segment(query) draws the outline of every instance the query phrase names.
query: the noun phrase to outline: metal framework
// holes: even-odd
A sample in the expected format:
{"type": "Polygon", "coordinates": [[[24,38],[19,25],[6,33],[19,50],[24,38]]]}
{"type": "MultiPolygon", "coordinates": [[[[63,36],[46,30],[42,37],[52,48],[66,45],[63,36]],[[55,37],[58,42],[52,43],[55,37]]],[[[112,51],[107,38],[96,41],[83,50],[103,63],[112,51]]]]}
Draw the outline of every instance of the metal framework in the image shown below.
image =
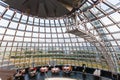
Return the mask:
{"type": "Polygon", "coordinates": [[[9,69],[19,67],[26,67],[30,66],[34,62],[35,66],[48,64],[50,61],[54,61],[58,64],[66,64],[77,65],[82,66],[80,65],[85,64],[89,67],[102,69],[119,72],[120,66],[120,34],[120,1],[118,0],[87,0],[77,11],[69,16],[66,17],[52,18],[45,19],[37,17],[24,14],[21,12],[14,9],[11,9],[8,5],[1,1],[0,2],[0,68],[7,68],[9,69]],[[76,27],[73,26],[77,24],[77,30],[73,33],[74,32],[66,33],[66,32],[71,25],[70,31],[71,30],[75,30],[76,27]],[[77,13],[76,18],[73,17],[75,13],[77,13]],[[72,33],[76,35],[69,34],[72,33]]]}
{"type": "MultiPolygon", "coordinates": [[[[100,41],[101,41],[96,39],[96,37],[94,35],[89,32],[87,32],[83,30],[80,30],[76,28],[76,29],[73,29],[73,30],[67,30],[67,32],[66,33],[70,33],[80,37],[83,38],[88,41],[90,43],[97,47],[96,47],[101,53],[104,57],[107,62],[112,72],[113,71],[113,72],[118,71],[118,68],[115,67],[118,66],[115,64],[114,63],[116,63],[113,61],[112,57],[109,55],[110,53],[109,51],[108,52],[103,42],[100,41]],[[99,44],[99,47],[98,46],[96,46],[96,44],[99,44]],[[109,58],[108,58],[109,57],[109,58]],[[116,68],[116,69],[115,68],[116,68]]],[[[74,27],[78,25],[75,25],[74,27]]],[[[72,26],[73,27],[73,26],[72,26]]]]}

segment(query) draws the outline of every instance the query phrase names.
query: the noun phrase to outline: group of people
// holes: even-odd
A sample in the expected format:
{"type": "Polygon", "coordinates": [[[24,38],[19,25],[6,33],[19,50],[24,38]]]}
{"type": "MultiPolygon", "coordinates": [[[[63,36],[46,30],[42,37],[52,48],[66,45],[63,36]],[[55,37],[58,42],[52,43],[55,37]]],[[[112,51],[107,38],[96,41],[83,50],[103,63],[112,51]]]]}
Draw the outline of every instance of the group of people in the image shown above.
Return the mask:
{"type": "MultiPolygon", "coordinates": [[[[33,67],[29,67],[31,68],[22,69],[18,69],[15,74],[14,76],[14,80],[24,80],[25,75],[26,73],[29,77],[30,78],[36,77],[37,73],[38,72],[43,73],[47,73],[49,69],[49,67],[43,67],[39,68],[33,67]]],[[[51,73],[57,73],[61,70],[57,67],[53,67],[52,69],[51,67],[51,73]]]]}
{"type": "MultiPolygon", "coordinates": [[[[60,68],[58,67],[53,67],[51,68],[44,66],[39,68],[33,67],[32,67],[24,69],[18,69],[15,75],[14,76],[15,80],[24,80],[25,73],[26,74],[28,74],[29,78],[35,77],[37,73],[38,72],[42,73],[46,73],[50,70],[52,74],[56,74],[60,72],[60,68]]],[[[63,66],[62,69],[63,72],[68,73],[72,71],[72,67],[70,66],[63,66]]]]}

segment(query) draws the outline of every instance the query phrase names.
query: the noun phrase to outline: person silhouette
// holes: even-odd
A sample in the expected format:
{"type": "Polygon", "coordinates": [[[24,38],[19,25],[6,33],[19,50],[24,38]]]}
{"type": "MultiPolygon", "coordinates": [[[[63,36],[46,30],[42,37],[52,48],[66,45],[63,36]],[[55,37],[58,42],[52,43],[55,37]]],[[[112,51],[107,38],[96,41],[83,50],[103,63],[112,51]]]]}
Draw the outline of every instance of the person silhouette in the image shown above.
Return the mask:
{"type": "Polygon", "coordinates": [[[83,64],[82,67],[83,68],[82,71],[83,75],[82,73],[83,80],[87,79],[86,78],[86,64],[83,64]]]}

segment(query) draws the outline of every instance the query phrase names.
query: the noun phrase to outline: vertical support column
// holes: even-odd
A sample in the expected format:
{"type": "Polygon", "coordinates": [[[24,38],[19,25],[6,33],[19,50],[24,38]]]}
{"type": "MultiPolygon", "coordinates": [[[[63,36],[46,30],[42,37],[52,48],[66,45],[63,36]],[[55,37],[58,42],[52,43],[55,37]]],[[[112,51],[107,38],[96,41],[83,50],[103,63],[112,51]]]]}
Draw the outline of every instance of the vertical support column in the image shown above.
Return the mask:
{"type": "Polygon", "coordinates": [[[78,23],[78,19],[77,21],[78,14],[79,13],[75,12],[75,30],[77,27],[77,30],[79,26],[78,23]]]}

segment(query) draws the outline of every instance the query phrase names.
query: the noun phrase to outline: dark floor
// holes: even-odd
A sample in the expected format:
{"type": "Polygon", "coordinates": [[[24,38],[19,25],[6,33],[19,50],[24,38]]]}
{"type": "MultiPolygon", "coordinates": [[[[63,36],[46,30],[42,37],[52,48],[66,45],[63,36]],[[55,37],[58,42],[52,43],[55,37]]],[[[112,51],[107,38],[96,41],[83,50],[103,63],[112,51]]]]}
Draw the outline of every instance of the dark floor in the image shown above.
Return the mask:
{"type": "Polygon", "coordinates": [[[100,79],[95,79],[93,75],[87,74],[85,77],[84,75],[85,79],[83,79],[82,75],[83,77],[83,74],[79,72],[72,72],[69,74],[67,74],[61,71],[57,74],[52,74],[50,70],[49,72],[45,73],[40,73],[38,72],[36,76],[37,77],[32,77],[31,79],[27,73],[24,77],[25,80],[45,80],[45,78],[58,77],[72,78],[77,80],[111,80],[113,79],[103,78],[103,77],[100,79]]]}

